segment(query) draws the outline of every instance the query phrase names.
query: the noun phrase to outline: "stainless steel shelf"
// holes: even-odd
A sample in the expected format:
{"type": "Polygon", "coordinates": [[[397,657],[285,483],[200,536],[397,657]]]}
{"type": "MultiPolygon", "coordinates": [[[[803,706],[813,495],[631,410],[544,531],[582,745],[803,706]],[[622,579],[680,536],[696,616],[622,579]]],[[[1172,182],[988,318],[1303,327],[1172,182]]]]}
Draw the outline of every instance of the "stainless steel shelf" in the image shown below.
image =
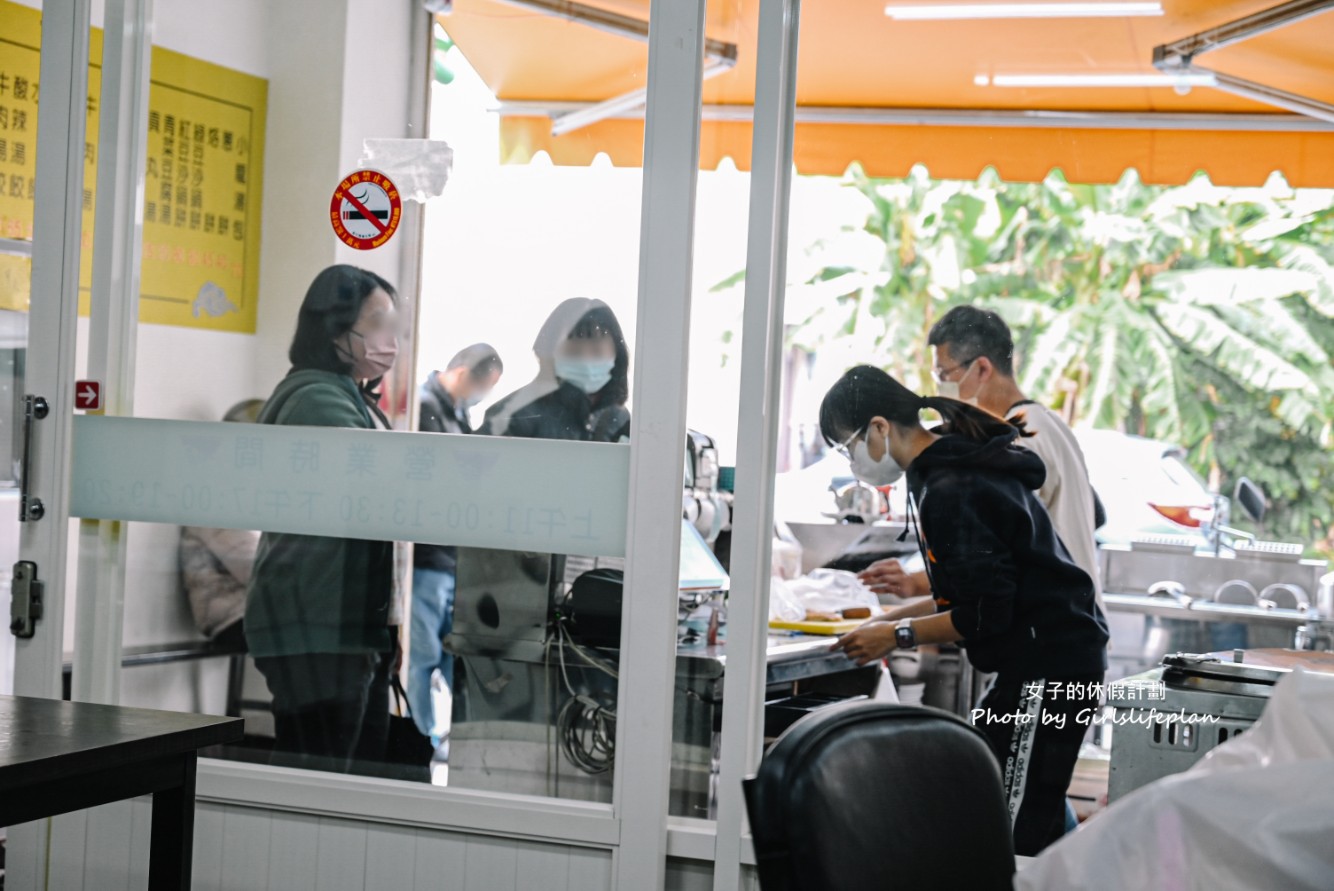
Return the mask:
{"type": "Polygon", "coordinates": [[[1276,608],[1272,609],[1212,603],[1208,601],[1193,601],[1188,605],[1183,605],[1161,598],[1135,594],[1104,593],[1104,601],[1109,610],[1185,620],[1221,622],[1238,622],[1254,625],[1263,625],[1292,628],[1304,625],[1310,620],[1307,614],[1300,610],[1276,608]]]}

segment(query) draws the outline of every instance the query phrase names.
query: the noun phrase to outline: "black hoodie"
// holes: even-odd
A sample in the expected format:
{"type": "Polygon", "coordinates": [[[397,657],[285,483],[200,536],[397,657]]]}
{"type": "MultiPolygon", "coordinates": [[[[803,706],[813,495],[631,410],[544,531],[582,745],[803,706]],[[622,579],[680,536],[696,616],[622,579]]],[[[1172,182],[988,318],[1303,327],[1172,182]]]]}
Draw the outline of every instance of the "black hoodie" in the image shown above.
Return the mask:
{"type": "Polygon", "coordinates": [[[909,491],[919,516],[919,538],[938,612],[949,610],[973,666],[979,670],[1028,679],[1055,678],[1102,673],[1106,668],[1107,624],[1095,601],[1092,579],[1074,563],[1034,492],[1046,479],[1041,457],[1015,444],[1017,430],[982,443],[957,435],[945,435],[918,455],[907,472],[909,491]]]}

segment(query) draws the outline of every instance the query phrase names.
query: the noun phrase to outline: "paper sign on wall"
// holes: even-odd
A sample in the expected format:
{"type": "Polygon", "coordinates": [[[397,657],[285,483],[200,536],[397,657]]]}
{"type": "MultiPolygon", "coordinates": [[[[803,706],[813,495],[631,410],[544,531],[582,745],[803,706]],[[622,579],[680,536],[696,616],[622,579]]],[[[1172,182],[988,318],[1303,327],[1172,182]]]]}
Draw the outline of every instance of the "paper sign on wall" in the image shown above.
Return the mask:
{"type": "MultiPolygon", "coordinates": [[[[140,321],[248,333],[254,333],[257,315],[263,151],[268,81],[155,47],[152,51],[145,181],[140,321]]],[[[0,238],[32,239],[40,61],[40,12],[0,0],[0,238]]],[[[81,313],[88,312],[100,113],[102,32],[94,28],[90,35],[90,62],[84,176],[81,271],[81,313]]],[[[0,282],[25,280],[28,261],[24,257],[0,254],[0,282]]],[[[27,288],[0,287],[0,308],[26,311],[29,297],[27,288]]]]}

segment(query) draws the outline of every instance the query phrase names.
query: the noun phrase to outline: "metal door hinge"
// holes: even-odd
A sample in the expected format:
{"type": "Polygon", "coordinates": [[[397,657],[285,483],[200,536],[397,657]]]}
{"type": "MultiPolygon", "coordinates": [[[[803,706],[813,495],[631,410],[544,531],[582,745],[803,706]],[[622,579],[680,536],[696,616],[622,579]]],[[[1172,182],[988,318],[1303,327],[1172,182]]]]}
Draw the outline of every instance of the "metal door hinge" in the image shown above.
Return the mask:
{"type": "Polygon", "coordinates": [[[33,561],[18,561],[13,568],[10,630],[18,638],[30,638],[34,636],[36,622],[42,618],[44,583],[38,579],[38,567],[33,561]]]}
{"type": "Polygon", "coordinates": [[[49,413],[48,402],[41,396],[26,395],[24,405],[24,420],[20,483],[20,522],[28,522],[40,520],[45,515],[45,508],[40,498],[30,494],[31,453],[34,422],[46,418],[49,413]]]}

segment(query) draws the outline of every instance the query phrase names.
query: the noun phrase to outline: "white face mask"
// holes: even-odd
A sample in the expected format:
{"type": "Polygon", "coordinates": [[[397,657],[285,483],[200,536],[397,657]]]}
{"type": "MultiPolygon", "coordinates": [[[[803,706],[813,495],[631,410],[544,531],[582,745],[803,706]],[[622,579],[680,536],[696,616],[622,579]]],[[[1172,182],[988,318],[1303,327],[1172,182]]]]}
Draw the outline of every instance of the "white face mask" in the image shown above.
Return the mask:
{"type": "Polygon", "coordinates": [[[936,384],[936,391],[939,396],[956,400],[961,401],[973,406],[978,406],[978,400],[976,395],[967,399],[961,398],[961,386],[962,380],[967,378],[973,367],[971,365],[961,380],[957,381],[938,381],[936,384]]]}
{"type": "Polygon", "coordinates": [[[870,457],[866,437],[862,437],[853,448],[851,459],[851,470],[858,480],[876,488],[892,485],[902,477],[904,471],[889,453],[888,442],[886,440],[884,454],[878,462],[870,457]]]}
{"type": "Polygon", "coordinates": [[[556,358],[555,363],[555,373],[558,378],[570,383],[590,395],[598,392],[611,381],[612,373],[615,363],[615,359],[599,360],[569,359],[556,358]]]}

